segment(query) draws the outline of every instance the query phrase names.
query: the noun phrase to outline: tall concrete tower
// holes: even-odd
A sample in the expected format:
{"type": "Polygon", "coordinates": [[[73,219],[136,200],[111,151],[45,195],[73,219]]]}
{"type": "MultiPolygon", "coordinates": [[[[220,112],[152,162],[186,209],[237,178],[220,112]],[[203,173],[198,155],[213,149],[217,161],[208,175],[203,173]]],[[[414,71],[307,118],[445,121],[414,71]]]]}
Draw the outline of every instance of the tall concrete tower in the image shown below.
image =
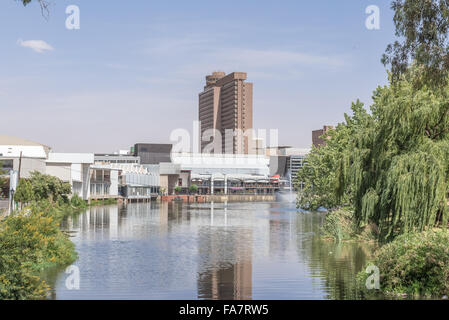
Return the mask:
{"type": "Polygon", "coordinates": [[[203,141],[205,137],[216,139],[214,153],[219,153],[248,154],[250,151],[250,145],[252,138],[249,131],[245,131],[253,128],[253,112],[252,108],[253,90],[253,84],[246,82],[247,74],[243,72],[234,72],[227,75],[223,72],[215,72],[210,75],[206,76],[206,85],[203,92],[199,93],[199,120],[201,123],[201,152],[207,152],[206,147],[212,143],[209,140],[203,141]],[[210,134],[212,128],[220,133],[221,137],[210,134]],[[221,152],[215,150],[221,146],[221,152]]]}

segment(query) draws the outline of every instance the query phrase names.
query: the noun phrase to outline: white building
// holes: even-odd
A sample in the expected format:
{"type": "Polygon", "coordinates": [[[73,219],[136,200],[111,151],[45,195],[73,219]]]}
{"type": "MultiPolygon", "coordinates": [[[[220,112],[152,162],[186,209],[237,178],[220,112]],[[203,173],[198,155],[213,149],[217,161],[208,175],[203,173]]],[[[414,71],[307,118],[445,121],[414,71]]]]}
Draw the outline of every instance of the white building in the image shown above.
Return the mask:
{"type": "Polygon", "coordinates": [[[152,197],[156,197],[159,192],[160,186],[159,165],[149,165],[145,166],[137,164],[121,163],[102,163],[96,162],[94,168],[99,169],[108,170],[108,169],[117,171],[119,174],[119,194],[129,199],[151,199],[152,197]]]}
{"type": "Polygon", "coordinates": [[[27,178],[30,176],[30,172],[37,171],[41,173],[45,173],[45,162],[50,151],[50,147],[31,141],[20,138],[0,135],[0,160],[2,163],[4,168],[17,171],[20,169],[20,176],[23,178],[27,178]]]}
{"type": "Polygon", "coordinates": [[[90,193],[89,187],[90,187],[89,181],[90,175],[90,166],[94,164],[94,154],[90,153],[56,153],[50,152],[46,161],[46,174],[51,175],[71,184],[72,188],[72,194],[76,194],[85,200],[88,200],[90,193]]]}
{"type": "Polygon", "coordinates": [[[119,198],[119,177],[121,169],[111,167],[111,165],[105,165],[95,164],[90,166],[88,194],[90,199],[119,198]]]}
{"type": "Polygon", "coordinates": [[[262,155],[225,154],[188,153],[172,153],[171,157],[174,164],[179,164],[182,170],[189,170],[193,173],[198,174],[213,174],[217,173],[226,174],[236,174],[259,175],[268,177],[269,173],[269,157],[262,155]]]}
{"type": "Polygon", "coordinates": [[[175,187],[181,187],[182,190],[187,191],[191,184],[197,185],[200,189],[200,193],[231,192],[247,192],[250,187],[256,189],[266,191],[267,188],[275,188],[270,185],[269,166],[270,158],[264,155],[224,154],[188,153],[172,153],[171,156],[172,163],[160,163],[160,179],[161,189],[165,190],[167,194],[173,194],[175,187]]]}

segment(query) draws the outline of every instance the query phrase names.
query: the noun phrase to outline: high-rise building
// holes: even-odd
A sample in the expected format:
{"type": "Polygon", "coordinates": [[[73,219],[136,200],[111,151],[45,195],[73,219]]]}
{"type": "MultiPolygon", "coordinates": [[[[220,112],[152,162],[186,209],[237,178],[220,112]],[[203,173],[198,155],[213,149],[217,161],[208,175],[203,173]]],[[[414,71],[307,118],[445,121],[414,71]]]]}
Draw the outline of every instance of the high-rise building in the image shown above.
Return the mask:
{"type": "Polygon", "coordinates": [[[223,72],[215,72],[210,75],[206,76],[206,85],[203,92],[199,93],[199,120],[201,124],[201,152],[211,152],[207,146],[213,146],[213,153],[221,153],[246,154],[250,153],[252,139],[251,132],[246,130],[253,128],[252,111],[253,84],[246,82],[247,74],[243,72],[234,72],[227,75],[223,72]],[[211,144],[213,140],[215,144],[211,144]]]}

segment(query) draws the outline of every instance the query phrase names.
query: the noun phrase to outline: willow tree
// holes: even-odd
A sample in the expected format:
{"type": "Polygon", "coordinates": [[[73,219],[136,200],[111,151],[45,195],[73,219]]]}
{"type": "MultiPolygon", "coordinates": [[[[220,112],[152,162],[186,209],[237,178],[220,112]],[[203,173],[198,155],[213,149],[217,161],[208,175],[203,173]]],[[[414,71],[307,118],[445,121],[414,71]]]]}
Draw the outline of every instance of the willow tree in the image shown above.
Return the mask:
{"type": "Polygon", "coordinates": [[[449,179],[449,86],[436,87],[424,85],[417,89],[414,85],[416,77],[421,77],[420,68],[416,67],[411,69],[392,85],[376,89],[371,109],[374,120],[373,124],[368,126],[353,137],[351,149],[342,159],[338,174],[341,181],[353,188],[354,215],[358,224],[375,223],[379,228],[381,237],[386,240],[390,239],[401,233],[419,231],[439,225],[447,226],[449,179]]]}
{"type": "Polygon", "coordinates": [[[351,186],[344,183],[337,174],[343,156],[349,152],[351,148],[350,144],[354,135],[358,132],[365,129],[373,119],[365,110],[362,103],[359,100],[351,105],[352,115],[345,114],[345,122],[339,124],[336,128],[326,132],[322,138],[326,141],[326,145],[319,147],[314,147],[307,157],[307,164],[298,170],[295,186],[298,191],[298,198],[297,203],[299,207],[315,210],[321,207],[330,209],[350,203],[351,186]]]}

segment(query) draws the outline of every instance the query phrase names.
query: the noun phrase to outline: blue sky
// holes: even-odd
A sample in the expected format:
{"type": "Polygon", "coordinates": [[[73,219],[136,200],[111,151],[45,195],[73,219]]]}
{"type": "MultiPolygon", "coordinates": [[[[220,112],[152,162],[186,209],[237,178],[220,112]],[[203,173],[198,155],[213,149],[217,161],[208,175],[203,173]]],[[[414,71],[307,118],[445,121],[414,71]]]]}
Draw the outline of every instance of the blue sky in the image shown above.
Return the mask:
{"type": "Polygon", "coordinates": [[[335,125],[343,120],[343,113],[349,112],[351,103],[358,98],[369,105],[373,91],[377,86],[386,84],[386,70],[379,60],[388,43],[394,41],[394,31],[389,1],[346,0],[294,1],[195,1],[149,1],[53,0],[48,21],[43,18],[36,3],[25,7],[13,0],[2,0],[0,7],[0,133],[18,136],[46,144],[61,152],[108,152],[129,147],[136,142],[168,142],[171,131],[179,127],[192,131],[192,121],[197,119],[198,94],[203,88],[205,75],[213,71],[248,72],[248,80],[254,83],[254,128],[279,129],[279,144],[305,148],[311,146],[311,131],[327,124],[335,125]],[[80,30],[65,29],[66,7],[72,4],[80,6],[80,30]],[[380,7],[380,30],[367,30],[365,8],[373,4],[380,7]],[[53,48],[39,53],[25,45],[31,40],[41,40],[53,48]]]}

